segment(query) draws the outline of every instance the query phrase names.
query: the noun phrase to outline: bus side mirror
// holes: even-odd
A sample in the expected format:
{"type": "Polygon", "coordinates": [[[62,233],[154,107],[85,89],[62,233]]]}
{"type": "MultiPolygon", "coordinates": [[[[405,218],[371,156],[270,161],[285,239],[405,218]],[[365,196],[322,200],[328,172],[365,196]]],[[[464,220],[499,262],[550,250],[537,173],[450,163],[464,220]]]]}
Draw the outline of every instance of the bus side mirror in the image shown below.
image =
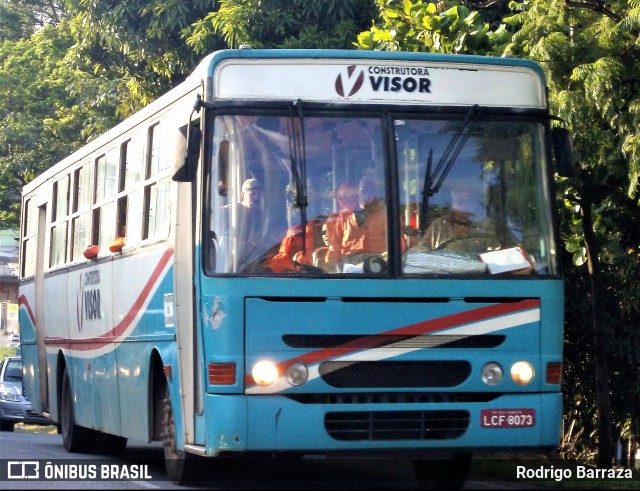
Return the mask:
{"type": "Polygon", "coordinates": [[[571,134],[566,128],[554,127],[552,130],[551,134],[553,150],[558,174],[563,177],[573,177],[577,176],[577,170],[573,146],[573,142],[571,134]]]}
{"type": "Polygon", "coordinates": [[[229,145],[230,145],[228,140],[225,140],[220,143],[218,151],[218,194],[224,197],[228,195],[228,182],[229,154],[229,145]]]}
{"type": "Polygon", "coordinates": [[[172,180],[180,182],[191,182],[195,179],[200,152],[201,136],[201,131],[199,125],[199,120],[195,120],[184,126],[179,129],[175,149],[173,172],[172,180]]]}

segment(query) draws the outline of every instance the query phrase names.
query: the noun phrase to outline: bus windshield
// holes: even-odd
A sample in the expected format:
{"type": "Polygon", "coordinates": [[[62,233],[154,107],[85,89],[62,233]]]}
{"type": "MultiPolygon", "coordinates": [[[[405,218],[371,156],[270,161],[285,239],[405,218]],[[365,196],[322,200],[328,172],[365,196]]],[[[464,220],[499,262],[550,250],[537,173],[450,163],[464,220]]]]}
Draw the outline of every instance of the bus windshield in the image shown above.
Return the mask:
{"type": "Polygon", "coordinates": [[[205,268],[208,274],[232,273],[258,275],[394,275],[490,275],[498,273],[556,274],[546,157],[543,147],[545,125],[540,121],[474,114],[430,115],[333,114],[304,110],[272,115],[216,114],[213,125],[208,193],[209,211],[205,229],[205,268]]]}

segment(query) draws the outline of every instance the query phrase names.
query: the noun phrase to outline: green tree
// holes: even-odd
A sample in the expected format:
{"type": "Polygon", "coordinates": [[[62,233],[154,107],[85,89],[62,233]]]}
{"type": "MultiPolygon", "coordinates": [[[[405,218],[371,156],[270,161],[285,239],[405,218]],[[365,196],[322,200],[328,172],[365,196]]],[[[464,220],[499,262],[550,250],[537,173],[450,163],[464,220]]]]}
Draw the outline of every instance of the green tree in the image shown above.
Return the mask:
{"type": "Polygon", "coordinates": [[[6,41],[0,45],[0,217],[4,227],[17,227],[19,221],[20,194],[23,185],[97,134],[104,132],[113,122],[113,107],[104,107],[104,93],[110,89],[89,74],[73,69],[66,58],[67,52],[73,41],[69,33],[62,28],[49,26],[41,29],[31,37],[16,42],[6,41]]]}
{"type": "MultiPolygon", "coordinates": [[[[201,56],[186,44],[185,37],[190,25],[207,15],[217,2],[210,0],[193,0],[189,2],[170,0],[99,0],[95,1],[81,0],[70,0],[68,4],[71,29],[76,41],[72,50],[74,61],[107,81],[119,81],[117,88],[118,100],[117,116],[124,118],[147,104],[183,80],[198,62],[201,56]]],[[[224,45],[217,39],[208,39],[204,46],[208,49],[217,49],[224,45]]]]}
{"type": "Polygon", "coordinates": [[[451,5],[442,1],[436,4],[417,0],[377,0],[381,22],[358,36],[358,46],[363,49],[371,49],[393,51],[401,50],[408,51],[449,53],[484,54],[492,52],[507,41],[510,35],[502,24],[493,29],[483,20],[479,11],[472,11],[464,5],[451,5]]]}
{"type": "Polygon", "coordinates": [[[373,0],[220,0],[218,9],[210,13],[191,27],[188,42],[197,52],[204,52],[210,39],[221,36],[229,47],[236,48],[243,44],[249,44],[256,48],[353,48],[353,41],[358,32],[368,27],[375,12],[373,0]]]}
{"type": "MultiPolygon", "coordinates": [[[[640,340],[640,330],[636,321],[639,307],[637,265],[640,236],[638,194],[640,163],[639,141],[640,79],[636,69],[640,55],[638,47],[638,7],[625,2],[575,1],[539,0],[535,2],[513,3],[517,13],[506,20],[518,30],[506,52],[532,58],[543,64],[549,81],[551,106],[554,112],[564,118],[575,137],[575,145],[580,164],[580,178],[563,184],[566,209],[563,231],[569,248],[574,255],[574,270],[567,277],[586,275],[589,279],[579,290],[588,307],[582,307],[579,317],[567,316],[568,375],[577,375],[584,381],[593,379],[593,391],[575,391],[572,384],[567,385],[571,398],[567,398],[568,406],[578,415],[585,414],[581,423],[588,425],[596,412],[589,409],[588,395],[593,394],[597,403],[595,426],[598,443],[598,466],[611,466],[612,446],[612,426],[623,427],[626,421],[638,421],[638,407],[628,401],[637,401],[640,359],[636,348],[640,340]],[[616,387],[620,392],[612,392],[611,376],[622,371],[628,378],[616,387]],[[584,325],[590,325],[588,338],[584,334],[584,325]]],[[[572,283],[567,283],[569,293],[574,291],[572,283]]]]}
{"type": "Polygon", "coordinates": [[[17,41],[29,37],[38,29],[46,25],[59,23],[64,12],[63,0],[0,0],[0,42],[7,40],[17,41]]]}
{"type": "Polygon", "coordinates": [[[118,116],[122,118],[146,105],[158,96],[183,80],[205,54],[218,49],[233,47],[248,43],[257,48],[328,48],[351,47],[356,34],[370,24],[374,6],[372,0],[220,0],[195,0],[189,3],[172,0],[96,0],[70,0],[69,6],[76,43],[73,49],[76,60],[106,80],[120,80],[118,91],[119,97],[118,116]]]}

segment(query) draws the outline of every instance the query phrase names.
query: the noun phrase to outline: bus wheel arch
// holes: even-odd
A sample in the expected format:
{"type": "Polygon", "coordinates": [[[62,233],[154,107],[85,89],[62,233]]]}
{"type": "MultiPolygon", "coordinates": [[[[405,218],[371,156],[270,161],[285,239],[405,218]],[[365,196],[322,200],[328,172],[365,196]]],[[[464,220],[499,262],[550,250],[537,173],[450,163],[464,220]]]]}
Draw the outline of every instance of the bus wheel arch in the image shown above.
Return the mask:
{"type": "Polygon", "coordinates": [[[55,379],[56,383],[55,388],[56,401],[55,405],[56,411],[56,421],[58,422],[58,426],[60,426],[61,418],[61,407],[62,385],[63,376],[66,369],[66,362],[65,357],[62,351],[59,351],[57,356],[56,367],[56,375],[55,379]]]}
{"type": "Polygon", "coordinates": [[[174,413],[170,395],[169,385],[163,371],[163,377],[158,377],[162,382],[162,388],[159,393],[161,397],[161,415],[160,419],[161,427],[161,433],[163,443],[165,466],[167,475],[175,484],[182,485],[199,480],[199,477],[203,471],[203,458],[187,452],[178,448],[176,436],[176,427],[174,417],[174,413]]]}
{"type": "Polygon", "coordinates": [[[154,349],[151,353],[149,361],[148,404],[149,415],[148,420],[149,429],[148,430],[151,441],[159,441],[163,440],[163,407],[164,387],[167,383],[165,378],[164,369],[164,363],[158,351],[154,349]]]}

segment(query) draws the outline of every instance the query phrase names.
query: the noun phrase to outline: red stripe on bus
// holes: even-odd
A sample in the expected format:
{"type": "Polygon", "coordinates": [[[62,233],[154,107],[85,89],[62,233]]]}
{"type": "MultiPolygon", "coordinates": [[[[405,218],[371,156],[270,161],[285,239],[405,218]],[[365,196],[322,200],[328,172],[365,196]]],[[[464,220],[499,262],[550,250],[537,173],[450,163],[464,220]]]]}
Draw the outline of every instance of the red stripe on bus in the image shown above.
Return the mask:
{"type": "Polygon", "coordinates": [[[27,313],[31,321],[35,328],[35,316],[34,316],[29,304],[28,300],[25,295],[20,295],[19,298],[19,305],[24,305],[27,311],[27,313]]]}
{"type": "MultiPolygon", "coordinates": [[[[484,320],[496,317],[513,314],[517,312],[539,308],[541,302],[537,299],[527,299],[513,303],[500,303],[449,315],[398,328],[371,336],[356,339],[335,347],[310,352],[295,358],[278,363],[279,373],[283,373],[284,367],[296,361],[300,361],[308,365],[312,365],[333,358],[346,355],[360,350],[378,348],[389,342],[381,342],[378,336],[399,335],[409,338],[484,320]]],[[[251,373],[247,373],[245,379],[245,387],[255,386],[251,373]]],[[[398,342],[397,338],[390,342],[398,342]]]]}
{"type": "Polygon", "coordinates": [[[70,348],[79,351],[86,351],[101,348],[117,340],[129,327],[139,312],[146,301],[153,287],[173,254],[173,248],[168,248],[163,254],[160,260],[140,294],[129,311],[120,322],[110,331],[104,334],[94,338],[77,339],[65,338],[45,338],[45,344],[70,348]]]}

